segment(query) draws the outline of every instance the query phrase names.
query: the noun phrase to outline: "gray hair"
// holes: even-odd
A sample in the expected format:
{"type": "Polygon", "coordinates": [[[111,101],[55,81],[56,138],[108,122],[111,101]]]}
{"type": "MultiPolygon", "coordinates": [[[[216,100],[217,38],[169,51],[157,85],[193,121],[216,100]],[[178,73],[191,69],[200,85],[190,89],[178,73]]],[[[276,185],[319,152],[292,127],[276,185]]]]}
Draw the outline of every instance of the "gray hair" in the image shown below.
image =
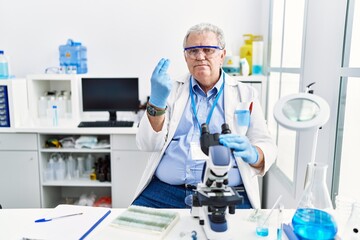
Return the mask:
{"type": "Polygon", "coordinates": [[[216,34],[219,46],[223,49],[225,48],[225,40],[223,30],[218,27],[212,24],[208,23],[200,23],[190,28],[185,36],[183,43],[183,47],[185,48],[186,44],[188,38],[191,33],[197,33],[212,32],[216,34]]]}

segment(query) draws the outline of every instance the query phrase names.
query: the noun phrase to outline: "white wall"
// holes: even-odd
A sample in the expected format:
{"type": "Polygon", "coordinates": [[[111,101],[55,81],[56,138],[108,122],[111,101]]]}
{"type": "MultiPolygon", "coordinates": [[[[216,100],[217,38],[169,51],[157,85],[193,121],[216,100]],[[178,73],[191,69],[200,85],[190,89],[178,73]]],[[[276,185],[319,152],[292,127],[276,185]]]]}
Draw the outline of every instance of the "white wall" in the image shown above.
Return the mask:
{"type": "Polygon", "coordinates": [[[183,74],[187,70],[182,53],[182,42],[188,28],[200,22],[210,22],[219,26],[224,30],[227,42],[227,48],[237,55],[243,42],[242,35],[246,33],[263,34],[262,7],[262,0],[186,0],[180,1],[158,0],[75,0],[0,0],[0,49],[4,50],[9,57],[12,73],[18,77],[23,77],[29,74],[43,73],[47,67],[59,65],[58,46],[66,43],[68,38],[81,42],[88,48],[88,74],[126,76],[136,76],[140,78],[140,97],[143,102],[149,94],[149,81],[152,71],[158,60],[162,57],[170,58],[172,63],[168,72],[174,77],[183,74]]]}

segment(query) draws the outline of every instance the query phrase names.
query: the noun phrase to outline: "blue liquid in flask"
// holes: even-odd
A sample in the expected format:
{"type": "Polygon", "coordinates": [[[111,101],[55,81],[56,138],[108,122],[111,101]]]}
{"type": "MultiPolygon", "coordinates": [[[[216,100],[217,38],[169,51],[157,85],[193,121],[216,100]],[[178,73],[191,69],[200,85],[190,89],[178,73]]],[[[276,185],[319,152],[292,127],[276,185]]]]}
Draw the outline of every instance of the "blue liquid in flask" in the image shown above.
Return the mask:
{"type": "Polygon", "coordinates": [[[302,239],[306,239],[327,240],[334,239],[338,229],[336,223],[334,219],[331,215],[324,211],[316,209],[308,208],[298,208],[292,220],[292,224],[294,229],[295,234],[302,239]]]}

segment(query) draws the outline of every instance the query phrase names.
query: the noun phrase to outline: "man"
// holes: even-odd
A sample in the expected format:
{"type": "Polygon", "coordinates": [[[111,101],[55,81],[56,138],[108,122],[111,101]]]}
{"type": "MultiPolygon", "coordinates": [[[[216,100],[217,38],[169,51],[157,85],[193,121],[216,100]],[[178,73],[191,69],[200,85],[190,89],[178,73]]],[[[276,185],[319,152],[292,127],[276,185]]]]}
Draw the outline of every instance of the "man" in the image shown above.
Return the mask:
{"type": "Polygon", "coordinates": [[[229,172],[229,185],[245,190],[239,193],[244,197],[244,203],[237,208],[260,208],[260,200],[258,180],[257,176],[264,175],[276,158],[277,149],[270,137],[256,91],[252,87],[238,82],[223,72],[221,68],[226,54],[224,36],[222,30],[211,24],[203,23],[191,27],[183,40],[184,55],[190,74],[179,80],[172,82],[167,72],[169,65],[169,60],[161,59],[154,71],[151,78],[151,94],[147,107],[147,111],[140,122],[138,133],[136,137],[138,147],[142,150],[153,152],[149,160],[136,193],[136,199],[132,204],[158,208],[186,208],[185,198],[190,195],[201,178],[206,156],[201,153],[199,140],[201,133],[201,124],[208,123],[210,133],[220,133],[222,124],[227,122],[233,134],[220,135],[220,143],[232,149],[232,162],[233,166],[229,172]],[[251,113],[249,124],[242,136],[240,134],[235,113],[243,103],[250,103],[251,113]]]}

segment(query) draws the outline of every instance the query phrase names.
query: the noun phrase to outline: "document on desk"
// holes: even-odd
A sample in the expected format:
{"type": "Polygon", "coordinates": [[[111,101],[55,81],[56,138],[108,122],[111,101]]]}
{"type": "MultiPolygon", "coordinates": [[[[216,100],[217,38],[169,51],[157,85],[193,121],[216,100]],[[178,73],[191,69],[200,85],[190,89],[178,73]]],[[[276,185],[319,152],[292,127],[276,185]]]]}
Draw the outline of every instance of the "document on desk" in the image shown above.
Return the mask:
{"type": "Polygon", "coordinates": [[[23,239],[85,239],[112,211],[108,208],[83,206],[70,205],[59,205],[45,216],[35,216],[34,220],[29,224],[24,233],[23,239]],[[46,219],[46,221],[35,221],[42,219],[46,219]]]}

